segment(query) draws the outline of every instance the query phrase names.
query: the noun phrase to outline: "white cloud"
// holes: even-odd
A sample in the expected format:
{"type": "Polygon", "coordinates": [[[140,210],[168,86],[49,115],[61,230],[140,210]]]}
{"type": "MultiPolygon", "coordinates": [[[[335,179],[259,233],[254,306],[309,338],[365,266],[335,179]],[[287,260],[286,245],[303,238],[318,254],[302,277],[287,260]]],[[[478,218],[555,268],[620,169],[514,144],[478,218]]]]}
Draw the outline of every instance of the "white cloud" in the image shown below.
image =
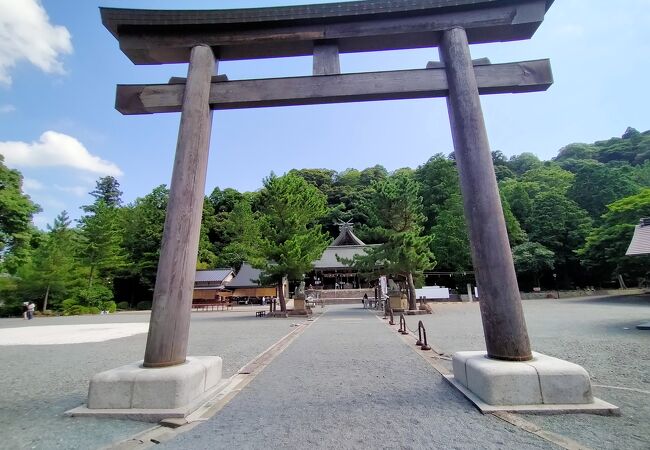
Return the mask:
{"type": "Polygon", "coordinates": [[[47,131],[40,136],[40,141],[30,143],[15,141],[0,142],[0,154],[4,155],[6,164],[10,166],[27,167],[68,167],[101,175],[121,176],[123,173],[119,167],[113,163],[91,154],[82,143],[73,137],[53,131],[47,131]]]}
{"type": "Polygon", "coordinates": [[[38,191],[43,189],[44,185],[39,181],[34,179],[28,178],[24,178],[23,181],[23,186],[24,190],[29,191],[38,191]]]}
{"type": "Polygon", "coordinates": [[[54,188],[60,191],[73,194],[74,195],[80,197],[87,195],[92,188],[89,188],[85,186],[62,186],[55,184],[54,188]]]}
{"type": "Polygon", "coordinates": [[[14,106],[10,104],[2,104],[4,105],[0,105],[0,114],[7,114],[15,111],[16,110],[15,106],[14,106]]]}
{"type": "Polygon", "coordinates": [[[20,61],[25,60],[47,73],[64,73],[63,65],[59,58],[64,54],[69,54],[73,51],[70,32],[63,26],[52,25],[46,12],[39,0],[0,0],[0,84],[10,85],[12,80],[9,71],[20,61]]]}

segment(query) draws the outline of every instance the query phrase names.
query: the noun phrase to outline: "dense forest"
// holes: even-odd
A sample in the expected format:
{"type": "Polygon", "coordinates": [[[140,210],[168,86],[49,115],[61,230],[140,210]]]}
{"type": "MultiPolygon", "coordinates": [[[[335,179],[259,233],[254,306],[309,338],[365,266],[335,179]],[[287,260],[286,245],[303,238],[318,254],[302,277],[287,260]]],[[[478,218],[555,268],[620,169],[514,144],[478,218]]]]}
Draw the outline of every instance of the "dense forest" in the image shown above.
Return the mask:
{"type": "MultiPolygon", "coordinates": [[[[383,244],[370,256],[376,261],[400,261],[386,271],[403,274],[407,283],[436,283],[452,287],[472,281],[472,265],[454,154],[436,154],[416,169],[402,168],[390,173],[380,165],[361,170],[297,169],[279,177],[271,174],[256,193],[216,188],[205,199],[197,268],[238,267],[246,260],[263,269],[271,282],[288,273],[295,280],[338,233],[337,222],[353,221],[356,234],[367,243],[383,244]]],[[[620,274],[628,285],[647,284],[650,258],[624,256],[638,219],[650,216],[650,133],[627,128],[623,136],[592,144],[567,144],[552,161],[540,161],[533,153],[522,153],[508,158],[500,151],[492,152],[509,236],[522,291],[535,287],[568,289],[589,286],[615,287],[620,274]]],[[[154,285],[169,189],[163,184],[130,204],[123,204],[119,183],[112,177],[100,178],[91,194],[94,203],[83,206],[83,217],[74,225],[64,210],[45,231],[33,227],[31,218],[39,209],[22,190],[22,174],[5,166],[0,155],[0,307],[7,315],[24,301],[35,301],[41,310],[53,309],[72,314],[115,308],[115,302],[134,307],[149,307],[154,285]]],[[[353,261],[361,269],[374,261],[353,261]]]]}

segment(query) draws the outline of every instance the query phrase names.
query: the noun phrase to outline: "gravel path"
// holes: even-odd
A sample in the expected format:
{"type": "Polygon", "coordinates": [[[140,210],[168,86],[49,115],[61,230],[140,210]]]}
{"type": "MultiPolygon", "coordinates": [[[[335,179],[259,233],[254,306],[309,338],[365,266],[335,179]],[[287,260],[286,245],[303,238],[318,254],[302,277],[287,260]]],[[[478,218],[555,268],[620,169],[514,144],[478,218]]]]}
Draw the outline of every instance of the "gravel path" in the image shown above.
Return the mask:
{"type": "MultiPolygon", "coordinates": [[[[65,411],[85,403],[89,380],[94,374],[142,359],[146,340],[146,333],[103,342],[42,346],[0,346],[0,365],[2,372],[0,379],[0,449],[93,449],[127,438],[152,426],[146,423],[108,419],[70,418],[63,415],[65,411]]],[[[189,349],[189,355],[220,355],[224,361],[224,377],[228,377],[291,330],[290,324],[296,320],[254,318],[253,313],[213,312],[193,313],[189,349]]],[[[40,318],[29,321],[18,319],[0,319],[0,329],[62,325],[121,323],[140,323],[149,321],[149,313],[128,313],[103,316],[40,318]]]]}
{"type": "MultiPolygon", "coordinates": [[[[548,430],[564,435],[595,449],[650,449],[650,331],[637,330],[634,326],[650,318],[650,296],[626,296],[618,297],[584,298],[553,300],[524,300],[523,305],[533,350],[579,364],[590,373],[595,396],[621,407],[622,417],[605,417],[583,414],[547,416],[526,415],[525,418],[548,430]],[[611,387],[631,389],[615,389],[611,387]]],[[[430,344],[447,354],[462,350],[484,350],[485,346],[478,303],[455,303],[433,304],[434,315],[406,317],[409,328],[417,330],[417,320],[423,320],[430,344]]]]}
{"type": "Polygon", "coordinates": [[[386,448],[417,449],[421,448],[460,449],[476,448],[487,449],[505,448],[528,449],[556,448],[549,443],[509,425],[491,416],[483,416],[460,394],[448,385],[440,376],[370,312],[356,306],[345,305],[337,307],[332,306],[237,396],[210,420],[158,447],[170,449],[222,449],[386,448]]]}

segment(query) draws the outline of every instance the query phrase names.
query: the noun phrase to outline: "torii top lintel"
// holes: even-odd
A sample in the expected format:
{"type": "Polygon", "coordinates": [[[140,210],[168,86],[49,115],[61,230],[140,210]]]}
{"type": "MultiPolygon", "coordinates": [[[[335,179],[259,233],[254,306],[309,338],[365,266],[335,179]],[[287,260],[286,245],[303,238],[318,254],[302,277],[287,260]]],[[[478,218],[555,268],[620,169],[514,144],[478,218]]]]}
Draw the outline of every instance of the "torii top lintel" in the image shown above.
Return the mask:
{"type": "Polygon", "coordinates": [[[124,53],[136,64],[158,64],[188,62],[191,47],[201,44],[211,45],[220,60],[232,60],[311,55],[317,43],[335,43],[340,53],[431,47],[438,46],[441,31],[455,27],[465,28],[470,43],[478,43],[529,39],[541,23],[553,0],[368,0],[362,1],[295,6],[219,10],[147,10],[100,8],[103,24],[117,38],[124,53]]]}

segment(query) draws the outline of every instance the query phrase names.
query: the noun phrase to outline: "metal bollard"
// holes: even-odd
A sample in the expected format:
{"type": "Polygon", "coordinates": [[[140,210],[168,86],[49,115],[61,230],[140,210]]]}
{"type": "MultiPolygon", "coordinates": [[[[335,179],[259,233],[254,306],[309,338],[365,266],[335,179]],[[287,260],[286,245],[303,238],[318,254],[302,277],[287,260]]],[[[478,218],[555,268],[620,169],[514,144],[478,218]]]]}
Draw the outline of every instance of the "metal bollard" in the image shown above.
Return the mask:
{"type": "Polygon", "coordinates": [[[399,317],[399,329],[398,331],[403,334],[409,334],[408,330],[406,328],[406,319],[404,316],[404,314],[400,314],[399,317]]]}
{"type": "Polygon", "coordinates": [[[431,348],[428,344],[427,341],[426,330],[422,322],[423,321],[419,321],[418,326],[418,332],[419,338],[417,343],[415,344],[421,346],[421,350],[426,351],[431,350],[431,348]],[[423,336],[423,341],[422,339],[423,336]]]}
{"type": "Polygon", "coordinates": [[[393,311],[391,307],[389,310],[389,314],[390,318],[389,325],[395,325],[393,311]]]}

